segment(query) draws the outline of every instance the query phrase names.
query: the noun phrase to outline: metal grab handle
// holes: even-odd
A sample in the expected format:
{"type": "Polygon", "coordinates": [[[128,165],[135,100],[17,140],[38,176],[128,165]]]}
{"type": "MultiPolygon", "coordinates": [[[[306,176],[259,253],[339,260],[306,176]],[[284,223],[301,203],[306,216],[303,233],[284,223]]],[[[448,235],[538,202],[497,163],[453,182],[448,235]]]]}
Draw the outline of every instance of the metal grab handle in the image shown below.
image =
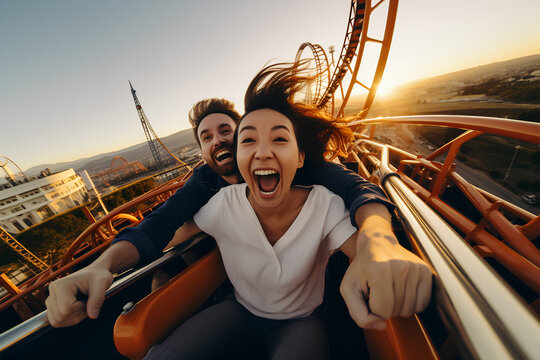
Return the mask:
{"type": "Polygon", "coordinates": [[[402,181],[398,176],[391,176],[394,171],[388,163],[388,147],[366,140],[369,144],[380,148],[382,152],[380,168],[381,174],[385,180],[383,185],[391,200],[396,204],[400,219],[407,230],[416,240],[438,275],[437,287],[438,304],[444,313],[444,319],[458,340],[462,339],[461,348],[467,358],[492,359],[496,358],[521,359],[536,359],[540,351],[538,336],[540,332],[540,324],[537,318],[514,292],[474,251],[461,237],[409,188],[402,181]]]}

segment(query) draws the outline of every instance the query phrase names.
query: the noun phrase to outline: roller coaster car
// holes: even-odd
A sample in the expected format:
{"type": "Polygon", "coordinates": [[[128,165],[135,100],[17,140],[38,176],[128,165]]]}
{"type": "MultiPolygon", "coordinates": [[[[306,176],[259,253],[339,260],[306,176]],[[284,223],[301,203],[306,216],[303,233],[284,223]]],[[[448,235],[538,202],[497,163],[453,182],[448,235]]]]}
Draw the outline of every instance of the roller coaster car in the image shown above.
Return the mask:
{"type": "MultiPolygon", "coordinates": [[[[114,325],[114,339],[117,350],[123,355],[131,359],[142,359],[151,347],[161,342],[179,325],[206,304],[217,301],[211,296],[226,279],[226,275],[218,248],[214,248],[161,287],[136,304],[128,303],[114,325]]],[[[384,332],[374,331],[365,331],[364,336],[348,316],[343,302],[339,297],[339,282],[348,263],[344,254],[333,256],[327,271],[327,281],[325,301],[323,306],[331,334],[331,344],[332,358],[338,359],[351,358],[367,358],[366,343],[372,358],[429,359],[438,359],[433,346],[417,316],[407,319],[393,319],[388,321],[388,328],[384,332]]]]}
{"type": "MultiPolygon", "coordinates": [[[[343,359],[369,356],[375,359],[538,359],[540,328],[540,253],[538,246],[540,235],[540,215],[524,209],[527,205],[517,206],[471,184],[455,171],[455,160],[461,145],[485,133],[504,136],[520,141],[540,145],[540,124],[506,119],[458,116],[412,116],[366,119],[387,60],[397,12],[397,0],[352,0],[344,43],[332,75],[325,51],[321,46],[305,43],[300,46],[296,58],[300,61],[305,51],[311,51],[319,76],[307,93],[307,101],[338,116],[344,116],[353,88],[359,85],[368,92],[362,108],[349,125],[355,132],[355,141],[350,144],[347,162],[363,177],[381,186],[396,205],[394,229],[401,244],[423,258],[435,270],[434,293],[428,310],[409,319],[390,319],[386,331],[361,331],[351,320],[339,295],[338,286],[349,259],[338,253],[331,258],[327,269],[324,308],[329,322],[332,358],[343,359]],[[375,128],[388,125],[441,126],[466,130],[427,156],[420,156],[375,140],[375,128]],[[357,79],[366,43],[380,44],[379,58],[371,84],[363,84],[357,79]],[[377,40],[367,35],[370,19],[376,11],[385,13],[386,23],[383,37],[377,40]]],[[[153,263],[118,277],[106,294],[107,300],[97,321],[86,320],[82,324],[66,329],[51,329],[42,310],[47,286],[53,280],[77,269],[105,250],[121,227],[137,224],[150,211],[183,185],[184,181],[174,181],[116,209],[84,231],[70,248],[62,261],[24,284],[22,289],[11,288],[11,293],[0,300],[1,327],[8,330],[0,335],[0,357],[22,358],[34,356],[54,358],[124,358],[115,352],[110,333],[123,305],[128,301],[114,328],[114,340],[119,351],[130,358],[141,358],[151,346],[163,340],[171,330],[199,309],[221,298],[215,291],[226,278],[219,254],[212,240],[203,239],[181,244],[153,263]],[[149,288],[148,277],[158,267],[187,252],[196,252],[196,259],[163,286],[143,299],[149,288]],[[52,345],[62,341],[62,348],[52,345]],[[21,320],[27,320],[10,329],[21,320]]]]}

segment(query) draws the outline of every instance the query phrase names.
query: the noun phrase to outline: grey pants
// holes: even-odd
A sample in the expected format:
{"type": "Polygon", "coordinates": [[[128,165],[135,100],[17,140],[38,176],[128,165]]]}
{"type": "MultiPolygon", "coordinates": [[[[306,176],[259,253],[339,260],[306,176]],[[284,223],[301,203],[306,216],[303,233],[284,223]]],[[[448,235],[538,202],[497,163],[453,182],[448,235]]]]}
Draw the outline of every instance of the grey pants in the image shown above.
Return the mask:
{"type": "Polygon", "coordinates": [[[304,318],[285,320],[273,320],[255,316],[234,299],[228,299],[223,302],[203,310],[182,324],[161,343],[151,348],[144,359],[240,359],[244,358],[255,359],[327,359],[329,355],[329,349],[328,338],[325,325],[318,315],[314,314],[304,318]]]}

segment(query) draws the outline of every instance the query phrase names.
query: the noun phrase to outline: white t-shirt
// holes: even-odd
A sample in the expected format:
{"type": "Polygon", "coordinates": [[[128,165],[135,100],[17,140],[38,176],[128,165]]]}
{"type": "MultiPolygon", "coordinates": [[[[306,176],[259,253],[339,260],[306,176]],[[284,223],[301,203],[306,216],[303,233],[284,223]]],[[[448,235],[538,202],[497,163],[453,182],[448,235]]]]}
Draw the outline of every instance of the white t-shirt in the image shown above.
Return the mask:
{"type": "Polygon", "coordinates": [[[342,199],[322,186],[314,185],[298,216],[283,236],[272,246],[269,242],[246,195],[247,183],[224,187],[194,216],[194,220],[200,229],[215,238],[221,252],[225,268],[229,278],[234,287],[237,301],[257,316],[273,319],[287,319],[308,316],[322,303],[324,290],[324,273],[329,258],[333,251],[341,246],[356,230],[349,221],[349,215],[342,199]]]}

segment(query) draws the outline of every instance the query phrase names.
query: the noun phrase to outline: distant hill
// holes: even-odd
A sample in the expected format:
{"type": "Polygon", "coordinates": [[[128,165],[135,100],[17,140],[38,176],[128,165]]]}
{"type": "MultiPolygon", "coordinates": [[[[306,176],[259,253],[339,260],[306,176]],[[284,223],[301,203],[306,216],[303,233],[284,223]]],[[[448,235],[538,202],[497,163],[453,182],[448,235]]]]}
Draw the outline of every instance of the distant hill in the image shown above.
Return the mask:
{"type": "MultiPolygon", "coordinates": [[[[395,89],[390,96],[377,96],[368,117],[434,114],[444,114],[505,117],[515,119],[537,121],[540,114],[540,54],[479,66],[405,84],[395,89]]],[[[356,97],[348,102],[347,114],[356,114],[361,110],[363,103],[362,97],[356,97]]]]}
{"type": "Polygon", "coordinates": [[[398,88],[398,92],[420,89],[427,91],[433,91],[437,89],[455,90],[464,86],[474,84],[478,84],[490,79],[497,79],[499,80],[515,78],[521,76],[528,76],[534,73],[540,79],[540,62],[540,54],[537,54],[524,57],[483,65],[417,81],[406,84],[398,88]]]}
{"type": "MultiPolygon", "coordinates": [[[[76,171],[86,170],[90,173],[98,172],[111,167],[112,159],[117,156],[121,156],[130,161],[139,161],[143,163],[152,156],[147,142],[143,142],[124,149],[112,152],[99,154],[91,157],[79,159],[74,161],[51,164],[43,164],[35,166],[24,171],[29,176],[36,174],[46,168],[50,168],[54,172],[66,169],[72,168],[76,171]]],[[[186,146],[196,144],[192,129],[186,129],[160,139],[170,151],[176,155],[180,150],[186,146]]]]}

